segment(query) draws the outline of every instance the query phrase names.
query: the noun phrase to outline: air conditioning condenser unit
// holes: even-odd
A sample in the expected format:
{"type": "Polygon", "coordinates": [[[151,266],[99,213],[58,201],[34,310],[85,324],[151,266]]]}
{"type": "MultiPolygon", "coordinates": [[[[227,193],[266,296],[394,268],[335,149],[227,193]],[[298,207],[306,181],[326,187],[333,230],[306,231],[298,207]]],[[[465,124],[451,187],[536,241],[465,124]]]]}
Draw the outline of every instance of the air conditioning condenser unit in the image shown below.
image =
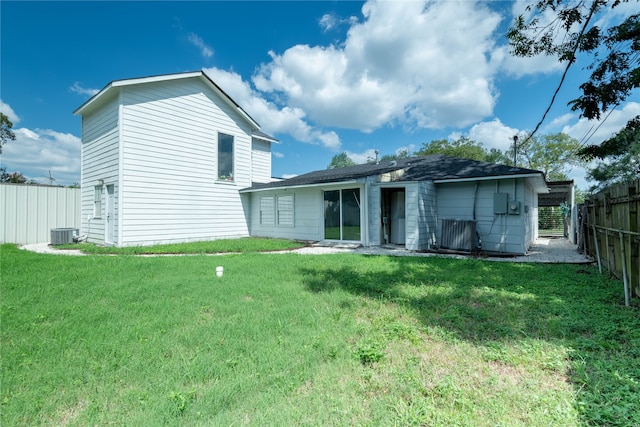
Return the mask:
{"type": "Polygon", "coordinates": [[[447,219],[443,219],[442,222],[441,238],[440,247],[447,249],[471,252],[477,247],[476,225],[476,221],[469,220],[447,219]]]}

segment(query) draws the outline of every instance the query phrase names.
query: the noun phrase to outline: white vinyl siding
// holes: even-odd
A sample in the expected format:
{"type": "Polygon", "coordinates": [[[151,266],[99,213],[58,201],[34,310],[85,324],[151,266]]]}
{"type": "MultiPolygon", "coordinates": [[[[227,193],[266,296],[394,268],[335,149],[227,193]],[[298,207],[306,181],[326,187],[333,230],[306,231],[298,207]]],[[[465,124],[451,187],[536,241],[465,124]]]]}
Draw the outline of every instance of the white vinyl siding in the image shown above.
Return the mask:
{"type": "Polygon", "coordinates": [[[382,234],[381,205],[381,186],[371,184],[375,182],[375,177],[367,177],[368,185],[364,188],[368,188],[367,209],[368,214],[365,221],[368,221],[367,229],[369,235],[368,244],[376,246],[385,242],[382,234]]]}
{"type": "Polygon", "coordinates": [[[418,184],[418,203],[417,207],[419,218],[418,250],[422,250],[431,249],[437,242],[437,228],[436,189],[433,181],[425,181],[418,184]]]}
{"type": "Polygon", "coordinates": [[[271,181],[271,142],[260,140],[254,138],[252,142],[251,163],[251,168],[252,172],[251,181],[257,183],[266,183],[271,181]]]}
{"type": "Polygon", "coordinates": [[[293,208],[295,215],[292,219],[294,222],[294,226],[284,226],[260,224],[260,214],[261,198],[270,197],[276,198],[282,191],[273,190],[249,194],[251,202],[250,204],[251,216],[251,235],[258,237],[267,237],[316,241],[322,239],[323,225],[323,194],[321,189],[315,188],[311,188],[303,189],[291,189],[287,191],[291,192],[293,208]]]}
{"type": "MultiPolygon", "coordinates": [[[[81,214],[82,225],[81,234],[88,236],[88,241],[95,243],[104,243],[104,228],[105,224],[103,218],[96,218],[95,189],[100,180],[107,182],[116,182],[119,171],[119,146],[118,142],[119,126],[119,111],[118,96],[106,100],[102,108],[84,113],[82,119],[82,136],[81,159],[82,165],[81,188],[82,199],[81,214]]],[[[117,186],[114,191],[118,192],[117,186]]]]}
{"type": "Polygon", "coordinates": [[[294,226],[294,195],[281,195],[277,197],[277,222],[279,226],[294,226]]]}
{"type": "Polygon", "coordinates": [[[274,196],[270,196],[266,197],[260,197],[260,225],[275,225],[275,201],[274,196]]]}
{"type": "Polygon", "coordinates": [[[248,237],[248,229],[239,189],[250,186],[251,141],[249,124],[197,78],[126,87],[123,88],[123,116],[122,131],[123,159],[122,186],[127,189],[121,195],[119,208],[123,216],[121,245],[126,246],[239,237],[248,237]],[[234,136],[235,159],[234,182],[219,182],[216,166],[218,132],[234,136]]]}
{"type": "Polygon", "coordinates": [[[409,250],[419,250],[419,224],[420,220],[418,206],[418,200],[419,196],[418,189],[418,182],[412,183],[406,185],[405,190],[406,206],[410,207],[405,211],[406,231],[405,247],[409,250]]]}
{"type": "Polygon", "coordinates": [[[536,194],[531,183],[527,181],[525,188],[525,196],[523,205],[521,207],[521,212],[524,216],[525,234],[525,249],[528,250],[538,236],[538,194],[536,194]]]}
{"type": "MultiPolygon", "coordinates": [[[[524,178],[510,179],[479,181],[475,203],[475,219],[477,223],[477,229],[482,241],[482,249],[487,251],[509,253],[525,253],[525,234],[523,206],[519,215],[500,215],[494,214],[494,193],[499,192],[508,194],[508,200],[518,200],[524,205],[523,201],[524,191],[524,178]]],[[[461,183],[448,183],[436,184],[437,190],[437,214],[440,238],[442,219],[474,220],[474,206],[475,182],[463,182],[461,183]]]]}

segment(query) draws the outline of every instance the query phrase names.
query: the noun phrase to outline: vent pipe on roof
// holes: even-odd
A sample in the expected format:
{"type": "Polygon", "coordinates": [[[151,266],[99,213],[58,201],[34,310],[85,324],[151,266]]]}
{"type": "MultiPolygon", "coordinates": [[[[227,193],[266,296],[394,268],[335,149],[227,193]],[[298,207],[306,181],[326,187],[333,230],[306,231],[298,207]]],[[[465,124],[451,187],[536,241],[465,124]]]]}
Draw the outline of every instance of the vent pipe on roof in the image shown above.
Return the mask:
{"type": "Polygon", "coordinates": [[[392,160],[390,163],[390,166],[395,166],[397,165],[397,161],[396,160],[392,160]]]}

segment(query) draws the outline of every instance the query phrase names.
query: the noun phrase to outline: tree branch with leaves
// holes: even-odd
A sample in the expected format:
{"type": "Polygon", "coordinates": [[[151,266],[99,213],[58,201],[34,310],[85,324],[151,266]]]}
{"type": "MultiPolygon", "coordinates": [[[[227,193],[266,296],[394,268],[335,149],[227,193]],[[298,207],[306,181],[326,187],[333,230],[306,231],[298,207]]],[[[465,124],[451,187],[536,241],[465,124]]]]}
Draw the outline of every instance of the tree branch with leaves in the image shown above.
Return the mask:
{"type": "Polygon", "coordinates": [[[610,1],[602,0],[584,1],[542,0],[527,7],[530,17],[519,16],[507,34],[511,47],[512,55],[520,57],[531,57],[541,55],[556,56],[559,62],[566,63],[565,72],[547,110],[531,135],[537,131],[554,101],[568,70],[578,59],[578,55],[583,54],[591,58],[585,68],[592,70],[589,79],[580,85],[581,95],[569,103],[573,111],[579,111],[581,116],[590,119],[600,119],[603,113],[616,107],[628,97],[634,89],[640,88],[640,14],[633,14],[620,23],[607,28],[601,26],[593,18],[599,13],[609,9],[613,9],[630,0],[620,0],[610,1]],[[543,16],[550,11],[555,14],[555,19],[548,23],[544,23],[543,16]]]}
{"type": "Polygon", "coordinates": [[[6,142],[10,141],[14,141],[16,138],[14,133],[12,130],[13,124],[5,114],[0,113],[0,154],[2,154],[2,148],[6,142]]]}

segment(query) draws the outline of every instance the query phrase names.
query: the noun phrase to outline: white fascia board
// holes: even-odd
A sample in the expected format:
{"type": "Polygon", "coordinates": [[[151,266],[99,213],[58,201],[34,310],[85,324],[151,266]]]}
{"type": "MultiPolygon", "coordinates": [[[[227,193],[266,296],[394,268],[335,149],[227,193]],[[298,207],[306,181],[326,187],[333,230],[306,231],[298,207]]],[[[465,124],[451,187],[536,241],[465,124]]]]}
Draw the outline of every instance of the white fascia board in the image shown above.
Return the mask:
{"type": "Polygon", "coordinates": [[[432,180],[436,184],[444,183],[467,182],[479,181],[498,180],[508,179],[527,178],[532,178],[537,185],[536,186],[540,193],[548,193],[549,191],[545,181],[543,177],[542,173],[534,173],[530,174],[505,175],[499,176],[489,176],[477,177],[463,178],[441,179],[432,180]]]}
{"type": "Polygon", "coordinates": [[[105,87],[79,107],[72,113],[75,115],[82,114],[89,106],[95,104],[114,88],[149,83],[195,77],[201,76],[203,73],[199,71],[197,72],[190,72],[171,74],[161,75],[127,79],[115,80],[107,84],[105,87]]]}
{"type": "Polygon", "coordinates": [[[274,138],[269,138],[261,135],[257,135],[252,133],[251,137],[256,139],[273,143],[280,144],[280,141],[274,138]]]}
{"type": "Polygon", "coordinates": [[[239,114],[253,126],[256,130],[260,130],[260,125],[234,100],[215,83],[212,78],[207,75],[204,71],[200,71],[195,74],[198,75],[220,96],[231,106],[237,110],[239,114]]]}
{"type": "Polygon", "coordinates": [[[96,94],[91,97],[75,110],[73,111],[73,115],[80,115],[84,113],[90,106],[96,104],[98,100],[103,98],[107,92],[109,92],[113,85],[113,82],[111,82],[96,94]]]}
{"type": "Polygon", "coordinates": [[[348,181],[332,182],[322,183],[303,185],[283,186],[263,188],[261,189],[253,189],[249,188],[238,191],[241,193],[249,193],[267,191],[278,191],[288,189],[314,188],[321,187],[335,187],[349,185],[358,184],[362,184],[364,183],[359,181],[353,180],[348,181]]]}
{"type": "Polygon", "coordinates": [[[194,72],[190,72],[135,78],[112,81],[99,92],[88,100],[74,111],[73,114],[77,115],[81,114],[85,111],[92,105],[96,104],[100,99],[104,98],[106,94],[116,88],[135,85],[190,78],[199,77],[217,94],[230,106],[236,110],[254,129],[259,130],[261,126],[251,117],[203,71],[198,71],[194,72]]]}
{"type": "Polygon", "coordinates": [[[171,74],[153,76],[127,79],[119,80],[112,82],[112,87],[126,86],[149,83],[189,78],[201,76],[203,72],[198,71],[196,72],[190,72],[171,74]]]}

